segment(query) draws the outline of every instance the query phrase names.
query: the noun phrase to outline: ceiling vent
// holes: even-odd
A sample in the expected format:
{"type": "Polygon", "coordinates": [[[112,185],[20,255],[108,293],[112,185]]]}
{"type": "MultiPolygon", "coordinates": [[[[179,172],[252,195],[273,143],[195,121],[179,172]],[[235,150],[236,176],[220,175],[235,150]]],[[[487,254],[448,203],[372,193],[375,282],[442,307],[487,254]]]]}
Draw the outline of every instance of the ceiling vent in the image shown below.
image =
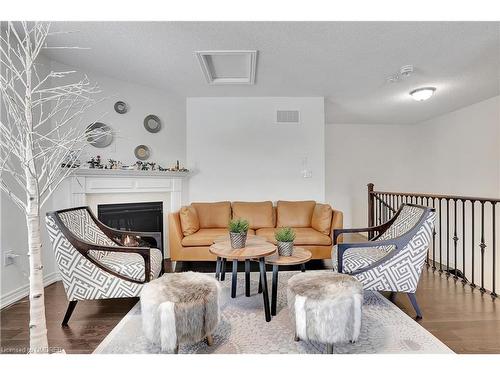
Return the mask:
{"type": "Polygon", "coordinates": [[[279,124],[299,124],[300,122],[300,112],[297,110],[277,110],[276,115],[276,123],[279,124]]]}
{"type": "Polygon", "coordinates": [[[255,85],[257,50],[218,50],[216,51],[196,51],[195,53],[198,59],[202,71],[208,83],[212,85],[243,84],[255,85]]]}

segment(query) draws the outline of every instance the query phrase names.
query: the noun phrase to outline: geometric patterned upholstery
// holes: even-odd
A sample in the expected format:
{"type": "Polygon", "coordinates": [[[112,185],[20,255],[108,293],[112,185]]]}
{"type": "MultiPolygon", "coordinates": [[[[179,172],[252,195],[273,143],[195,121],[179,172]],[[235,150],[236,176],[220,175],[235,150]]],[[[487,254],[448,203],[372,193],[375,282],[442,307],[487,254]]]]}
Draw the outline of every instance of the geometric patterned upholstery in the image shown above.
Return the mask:
{"type": "MultiPolygon", "coordinates": [[[[386,256],[388,252],[386,250],[379,247],[362,247],[358,248],[349,248],[344,251],[343,258],[343,270],[348,273],[352,272],[356,270],[370,266],[373,263],[386,256]]],[[[337,264],[338,260],[337,253],[337,244],[332,249],[332,262],[335,269],[337,269],[337,264]]],[[[391,248],[395,248],[392,245],[391,248]]]]}
{"type": "MultiPolygon", "coordinates": [[[[344,268],[345,272],[352,272],[358,269],[366,267],[380,259],[394,249],[394,245],[385,245],[387,246],[382,246],[362,248],[354,248],[346,250],[343,257],[344,263],[344,268]]],[[[414,227],[420,218],[424,210],[419,207],[405,205],[390,227],[378,237],[373,240],[383,240],[396,238],[402,235],[414,227]]],[[[334,263],[334,267],[337,268],[337,256],[336,245],[332,249],[332,262],[334,263]]]]}
{"type": "MultiPolygon", "coordinates": [[[[85,208],[63,212],[58,214],[61,220],[74,236],[86,242],[107,246],[119,246],[113,241],[98,227],[85,208]]],[[[108,254],[106,252],[98,251],[92,251],[93,257],[98,259],[108,254]]]]}
{"type": "Polygon", "coordinates": [[[399,251],[394,251],[395,255],[391,257],[388,255],[386,260],[377,266],[353,276],[359,280],[366,290],[387,291],[413,293],[417,290],[417,286],[431,240],[434,226],[435,212],[430,211],[425,220],[416,233],[406,245],[399,251]]]}
{"type": "MultiPolygon", "coordinates": [[[[109,252],[108,254],[100,258],[97,262],[111,269],[118,273],[132,278],[139,281],[144,280],[144,273],[145,269],[144,264],[144,259],[139,254],[133,253],[127,253],[109,252]]],[[[160,250],[151,247],[150,259],[151,269],[151,280],[160,272],[162,260],[162,254],[160,250]]]]}
{"type": "Polygon", "coordinates": [[[401,211],[389,228],[376,239],[379,240],[392,239],[402,235],[415,226],[420,218],[425,209],[419,207],[404,205],[401,211]]]}
{"type": "MultiPolygon", "coordinates": [[[[427,216],[408,243],[396,251],[394,245],[353,248],[346,249],[343,254],[343,272],[352,273],[363,268],[367,270],[351,275],[363,283],[365,289],[370,290],[400,292],[415,293],[425,260],[432,236],[434,226],[435,212],[429,210],[427,216]],[[382,262],[375,267],[371,267],[376,261],[382,262]]],[[[424,208],[404,205],[392,225],[383,233],[372,241],[392,239],[403,235],[414,228],[426,211],[424,208]]],[[[337,264],[337,246],[334,246],[332,253],[332,261],[334,265],[334,269],[338,269],[337,264]]]]}
{"type": "MultiPolygon", "coordinates": [[[[134,297],[138,296],[144,284],[136,283],[121,279],[100,268],[87,259],[69,242],[52,217],[46,215],[46,224],[48,232],[55,254],[56,260],[67,296],[69,301],[129,297],[134,297]]],[[[66,227],[76,236],[90,243],[96,243],[108,246],[118,246],[102,232],[88,215],[83,214],[79,209],[58,214],[66,227]],[[86,231],[84,226],[87,221],[87,216],[90,218],[89,226],[90,230],[86,231]],[[68,215],[76,211],[76,215],[68,215]]],[[[151,264],[152,278],[158,277],[162,266],[158,267],[158,250],[154,249],[151,253],[151,264]]],[[[123,266],[122,273],[130,272],[132,277],[144,277],[144,262],[142,257],[136,254],[141,260],[143,269],[142,276],[138,270],[138,263],[134,263],[134,266],[123,266]]],[[[90,250],[89,254],[98,255],[99,263],[115,252],[98,252],[90,250]]],[[[135,257],[128,257],[129,253],[124,255],[128,256],[122,258],[125,264],[131,265],[135,257]]],[[[109,267],[113,269],[111,262],[117,268],[118,258],[113,257],[110,261],[109,267]]],[[[161,263],[161,252],[159,262],[161,263]]]]}

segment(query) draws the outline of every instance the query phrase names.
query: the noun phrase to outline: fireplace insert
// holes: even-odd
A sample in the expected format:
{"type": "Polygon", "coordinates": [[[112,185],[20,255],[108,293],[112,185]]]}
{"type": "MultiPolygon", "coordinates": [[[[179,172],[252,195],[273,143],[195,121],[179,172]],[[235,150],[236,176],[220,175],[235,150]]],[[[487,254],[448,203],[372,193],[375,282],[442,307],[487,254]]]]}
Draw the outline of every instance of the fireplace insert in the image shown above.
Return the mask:
{"type": "Polygon", "coordinates": [[[149,244],[152,246],[159,247],[162,251],[163,247],[163,206],[162,202],[145,202],[143,203],[130,203],[108,204],[102,204],[98,205],[98,217],[100,221],[108,226],[119,230],[134,231],[161,232],[161,244],[149,244]]]}

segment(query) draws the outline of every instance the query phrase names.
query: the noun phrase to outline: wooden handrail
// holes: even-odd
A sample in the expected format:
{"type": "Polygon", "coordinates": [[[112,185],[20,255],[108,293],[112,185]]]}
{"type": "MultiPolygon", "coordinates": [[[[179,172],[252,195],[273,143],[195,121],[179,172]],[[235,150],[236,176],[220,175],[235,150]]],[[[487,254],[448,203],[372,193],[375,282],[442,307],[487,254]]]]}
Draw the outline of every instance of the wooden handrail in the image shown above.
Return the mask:
{"type": "Polygon", "coordinates": [[[380,194],[384,194],[398,196],[421,197],[427,198],[442,199],[458,200],[462,201],[467,200],[465,201],[488,202],[492,202],[496,203],[500,202],[500,198],[496,198],[474,197],[468,196],[446,195],[440,194],[418,193],[395,192],[383,191],[373,191],[370,194],[376,195],[380,194]]]}

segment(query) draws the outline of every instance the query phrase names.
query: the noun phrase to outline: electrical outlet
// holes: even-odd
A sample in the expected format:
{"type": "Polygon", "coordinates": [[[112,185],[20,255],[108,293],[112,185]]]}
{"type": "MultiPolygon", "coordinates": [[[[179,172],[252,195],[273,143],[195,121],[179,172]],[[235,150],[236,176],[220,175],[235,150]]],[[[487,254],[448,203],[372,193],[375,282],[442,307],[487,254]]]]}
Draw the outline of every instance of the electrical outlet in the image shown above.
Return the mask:
{"type": "Polygon", "coordinates": [[[4,267],[6,267],[14,264],[15,260],[15,258],[18,256],[11,250],[10,250],[3,253],[3,263],[4,267]]]}

